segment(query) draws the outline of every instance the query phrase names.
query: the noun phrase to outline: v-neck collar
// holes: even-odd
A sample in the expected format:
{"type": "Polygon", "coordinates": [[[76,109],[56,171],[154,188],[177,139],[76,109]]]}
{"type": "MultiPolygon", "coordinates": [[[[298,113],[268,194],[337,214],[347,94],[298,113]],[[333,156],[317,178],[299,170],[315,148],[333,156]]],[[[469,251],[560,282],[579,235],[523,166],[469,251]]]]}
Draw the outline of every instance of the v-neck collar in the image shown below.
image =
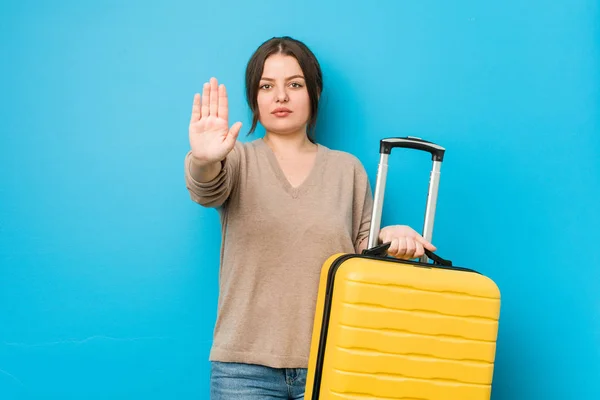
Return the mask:
{"type": "Polygon", "coordinates": [[[322,165],[326,148],[318,143],[317,145],[317,152],[314,163],[309,173],[303,182],[297,187],[292,186],[282,169],[273,151],[264,140],[263,138],[256,140],[259,142],[259,146],[262,147],[277,178],[280,183],[286,192],[290,194],[293,198],[297,198],[308,191],[311,187],[316,185],[317,181],[322,174],[322,165]]]}

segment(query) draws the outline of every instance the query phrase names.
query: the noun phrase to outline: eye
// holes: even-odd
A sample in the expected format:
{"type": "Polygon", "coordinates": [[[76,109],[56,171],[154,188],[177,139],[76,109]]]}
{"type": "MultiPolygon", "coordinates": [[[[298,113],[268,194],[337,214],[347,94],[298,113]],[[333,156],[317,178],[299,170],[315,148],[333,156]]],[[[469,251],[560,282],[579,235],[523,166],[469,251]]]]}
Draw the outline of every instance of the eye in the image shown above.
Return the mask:
{"type": "Polygon", "coordinates": [[[290,85],[294,88],[300,88],[304,86],[300,83],[296,82],[292,82],[290,85]]]}
{"type": "Polygon", "coordinates": [[[273,86],[269,84],[264,84],[262,85],[258,88],[265,90],[269,89],[273,86]]]}

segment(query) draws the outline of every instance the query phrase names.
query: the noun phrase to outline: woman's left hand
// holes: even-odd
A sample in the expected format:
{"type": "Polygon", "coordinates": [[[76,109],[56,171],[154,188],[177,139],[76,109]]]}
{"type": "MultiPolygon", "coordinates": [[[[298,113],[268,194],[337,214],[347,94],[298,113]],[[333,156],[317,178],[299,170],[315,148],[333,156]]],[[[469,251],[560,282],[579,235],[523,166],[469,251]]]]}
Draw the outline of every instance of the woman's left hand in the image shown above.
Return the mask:
{"type": "Polygon", "coordinates": [[[427,249],[431,251],[436,251],[437,249],[434,245],[425,239],[413,229],[405,225],[391,225],[380,230],[379,238],[382,243],[392,242],[387,252],[390,256],[402,259],[411,259],[418,258],[424,255],[424,249],[427,249]]]}

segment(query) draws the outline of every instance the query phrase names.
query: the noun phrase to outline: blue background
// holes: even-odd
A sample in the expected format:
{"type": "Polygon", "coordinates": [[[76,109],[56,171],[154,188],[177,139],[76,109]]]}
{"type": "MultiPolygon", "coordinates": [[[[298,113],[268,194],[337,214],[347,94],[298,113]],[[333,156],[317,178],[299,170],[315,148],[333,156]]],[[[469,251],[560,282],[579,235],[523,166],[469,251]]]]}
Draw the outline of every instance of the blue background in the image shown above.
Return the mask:
{"type": "MultiPolygon", "coordinates": [[[[189,147],[187,132],[193,95],[213,74],[229,87],[232,123],[240,119],[249,128],[249,114],[244,101],[243,74],[248,57],[261,42],[275,35],[291,35],[306,42],[318,56],[326,76],[318,137],[324,145],[353,153],[362,160],[374,184],[380,137],[416,135],[446,146],[434,240],[441,254],[459,265],[479,270],[497,281],[503,296],[493,399],[600,399],[600,263],[598,242],[600,179],[600,13],[598,1],[375,1],[354,3],[312,0],[295,3],[265,0],[251,2],[151,1],[12,1],[0,5],[0,372],[0,399],[208,399],[209,351],[217,301],[217,273],[220,235],[217,214],[191,202],[183,182],[183,158],[189,147]]],[[[426,155],[400,151],[392,154],[383,224],[399,223],[421,228],[430,160],[426,155]]]]}

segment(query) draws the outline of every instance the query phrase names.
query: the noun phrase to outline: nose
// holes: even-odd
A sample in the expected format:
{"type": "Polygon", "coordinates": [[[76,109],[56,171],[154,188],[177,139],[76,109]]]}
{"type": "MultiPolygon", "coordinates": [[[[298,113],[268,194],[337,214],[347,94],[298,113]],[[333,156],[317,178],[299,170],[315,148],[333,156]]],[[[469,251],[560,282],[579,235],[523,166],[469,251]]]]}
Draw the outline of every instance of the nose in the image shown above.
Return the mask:
{"type": "Polygon", "coordinates": [[[289,99],[286,88],[285,86],[279,86],[276,92],[276,101],[279,103],[283,103],[288,101],[289,99]]]}

